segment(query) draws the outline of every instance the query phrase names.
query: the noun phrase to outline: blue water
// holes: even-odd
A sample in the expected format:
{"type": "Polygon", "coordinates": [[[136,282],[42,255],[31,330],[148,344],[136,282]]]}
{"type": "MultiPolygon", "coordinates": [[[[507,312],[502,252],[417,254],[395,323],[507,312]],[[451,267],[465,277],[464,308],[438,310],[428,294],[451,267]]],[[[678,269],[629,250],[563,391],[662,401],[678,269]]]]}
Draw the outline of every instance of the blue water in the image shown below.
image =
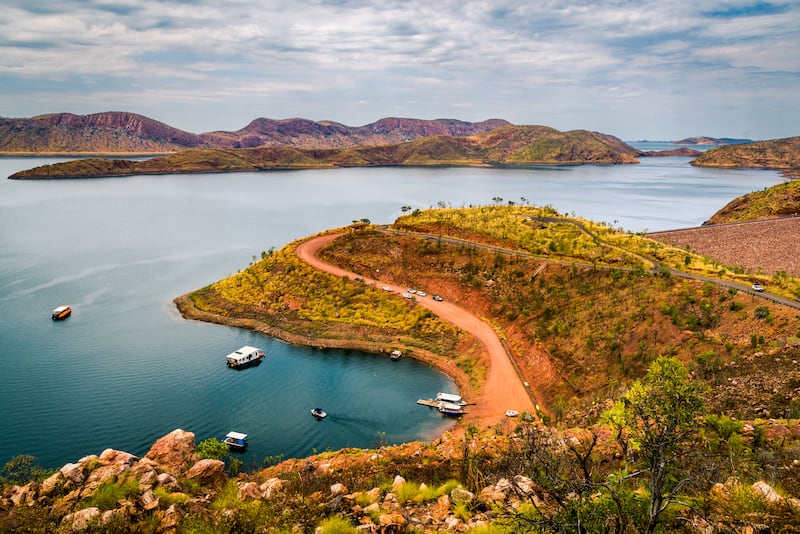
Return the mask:
{"type": "Polygon", "coordinates": [[[415,404],[416,399],[456,389],[451,380],[427,366],[407,359],[398,362],[355,351],[321,351],[287,345],[253,332],[181,319],[171,302],[174,297],[241,270],[263,251],[303,236],[365,218],[386,224],[400,215],[402,206],[426,208],[441,202],[453,207],[491,203],[493,198],[542,205],[635,231],[697,226],[734,197],[781,182],[775,172],[698,169],[688,166],[688,158],[650,158],[637,165],[525,169],[389,168],[135,177],[81,180],[19,181],[3,179],[18,170],[59,160],[35,158],[0,158],[0,353],[0,463],[18,454],[33,454],[41,466],[56,467],[110,447],[143,456],[154,440],[178,427],[195,433],[197,441],[236,430],[250,434],[250,448],[242,457],[247,468],[257,467],[266,456],[298,457],[322,450],[433,438],[453,422],[415,404]],[[268,356],[262,365],[239,372],[225,368],[224,356],[244,344],[264,348],[268,356]],[[52,322],[49,311],[63,303],[72,304],[74,315],[63,322],[52,322]],[[330,416],[318,423],[308,410],[322,406],[330,416]]]}

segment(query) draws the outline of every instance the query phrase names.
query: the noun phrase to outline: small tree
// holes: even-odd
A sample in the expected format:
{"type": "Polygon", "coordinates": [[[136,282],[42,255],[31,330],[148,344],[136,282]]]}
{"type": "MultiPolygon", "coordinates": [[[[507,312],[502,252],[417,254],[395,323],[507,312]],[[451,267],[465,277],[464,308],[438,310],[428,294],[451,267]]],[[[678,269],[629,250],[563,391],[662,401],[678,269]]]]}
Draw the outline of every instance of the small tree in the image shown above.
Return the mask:
{"type": "Polygon", "coordinates": [[[703,409],[700,386],[690,380],[688,371],[677,358],[662,356],[652,363],[645,377],[631,387],[624,397],[626,425],[632,439],[639,447],[642,460],[649,475],[650,503],[649,501],[647,533],[653,533],[660,515],[672,503],[675,496],[688,480],[673,476],[671,470],[679,457],[680,445],[689,433],[695,428],[696,418],[703,409]]]}
{"type": "Polygon", "coordinates": [[[197,453],[201,459],[208,459],[223,460],[228,454],[228,448],[226,444],[215,438],[209,438],[202,441],[197,445],[196,450],[197,453]]]}

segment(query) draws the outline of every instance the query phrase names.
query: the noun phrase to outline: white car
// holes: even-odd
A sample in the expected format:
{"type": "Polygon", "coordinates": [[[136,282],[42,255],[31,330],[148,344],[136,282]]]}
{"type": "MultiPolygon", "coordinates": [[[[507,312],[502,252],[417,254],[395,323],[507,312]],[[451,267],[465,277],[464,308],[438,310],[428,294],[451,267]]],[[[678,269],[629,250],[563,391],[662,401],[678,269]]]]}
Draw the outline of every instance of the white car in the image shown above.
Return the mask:
{"type": "Polygon", "coordinates": [[[764,292],[765,290],[765,288],[759,284],[758,285],[757,283],[752,285],[752,289],[755,291],[760,292],[764,292]]]}
{"type": "Polygon", "coordinates": [[[383,286],[382,288],[384,291],[391,292],[392,290],[390,286],[383,286]]]}
{"type": "Polygon", "coordinates": [[[402,293],[402,296],[407,299],[411,299],[412,298],[411,294],[407,293],[402,293]]]}
{"type": "Polygon", "coordinates": [[[417,291],[417,295],[420,297],[425,297],[426,295],[426,293],[422,291],[417,291]]]}
{"type": "Polygon", "coordinates": [[[416,290],[412,288],[408,288],[407,291],[410,294],[416,294],[417,292],[416,290]]]}

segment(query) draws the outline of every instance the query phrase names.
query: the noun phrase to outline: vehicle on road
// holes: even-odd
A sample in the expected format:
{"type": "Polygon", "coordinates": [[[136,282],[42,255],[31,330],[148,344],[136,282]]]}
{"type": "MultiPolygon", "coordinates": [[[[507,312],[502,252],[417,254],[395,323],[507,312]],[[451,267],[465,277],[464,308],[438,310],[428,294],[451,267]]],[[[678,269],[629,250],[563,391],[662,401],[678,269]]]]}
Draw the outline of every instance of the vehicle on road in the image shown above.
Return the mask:
{"type": "Polygon", "coordinates": [[[432,296],[433,300],[441,302],[444,299],[440,296],[438,295],[434,295],[432,296]]]}
{"type": "Polygon", "coordinates": [[[755,291],[760,292],[764,292],[765,290],[765,288],[759,284],[757,283],[752,285],[752,289],[755,291]]]}

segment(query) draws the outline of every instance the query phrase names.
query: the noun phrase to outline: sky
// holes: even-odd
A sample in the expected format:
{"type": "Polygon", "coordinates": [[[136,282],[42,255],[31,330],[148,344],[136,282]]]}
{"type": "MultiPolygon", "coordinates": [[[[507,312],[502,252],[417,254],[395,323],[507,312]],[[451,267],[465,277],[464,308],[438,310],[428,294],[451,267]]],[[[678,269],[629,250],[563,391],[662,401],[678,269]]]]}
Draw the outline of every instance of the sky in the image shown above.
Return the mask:
{"type": "Polygon", "coordinates": [[[449,118],[470,121],[501,118],[516,124],[539,124],[563,130],[586,129],[615,135],[625,140],[675,140],[694,135],[758,139],[772,139],[800,135],[800,0],[662,1],[598,0],[4,0],[0,6],[0,117],[25,117],[58,112],[85,114],[107,111],[132,111],[194,133],[242,128],[254,118],[331,120],[355,127],[386,117],[449,118]]]}

